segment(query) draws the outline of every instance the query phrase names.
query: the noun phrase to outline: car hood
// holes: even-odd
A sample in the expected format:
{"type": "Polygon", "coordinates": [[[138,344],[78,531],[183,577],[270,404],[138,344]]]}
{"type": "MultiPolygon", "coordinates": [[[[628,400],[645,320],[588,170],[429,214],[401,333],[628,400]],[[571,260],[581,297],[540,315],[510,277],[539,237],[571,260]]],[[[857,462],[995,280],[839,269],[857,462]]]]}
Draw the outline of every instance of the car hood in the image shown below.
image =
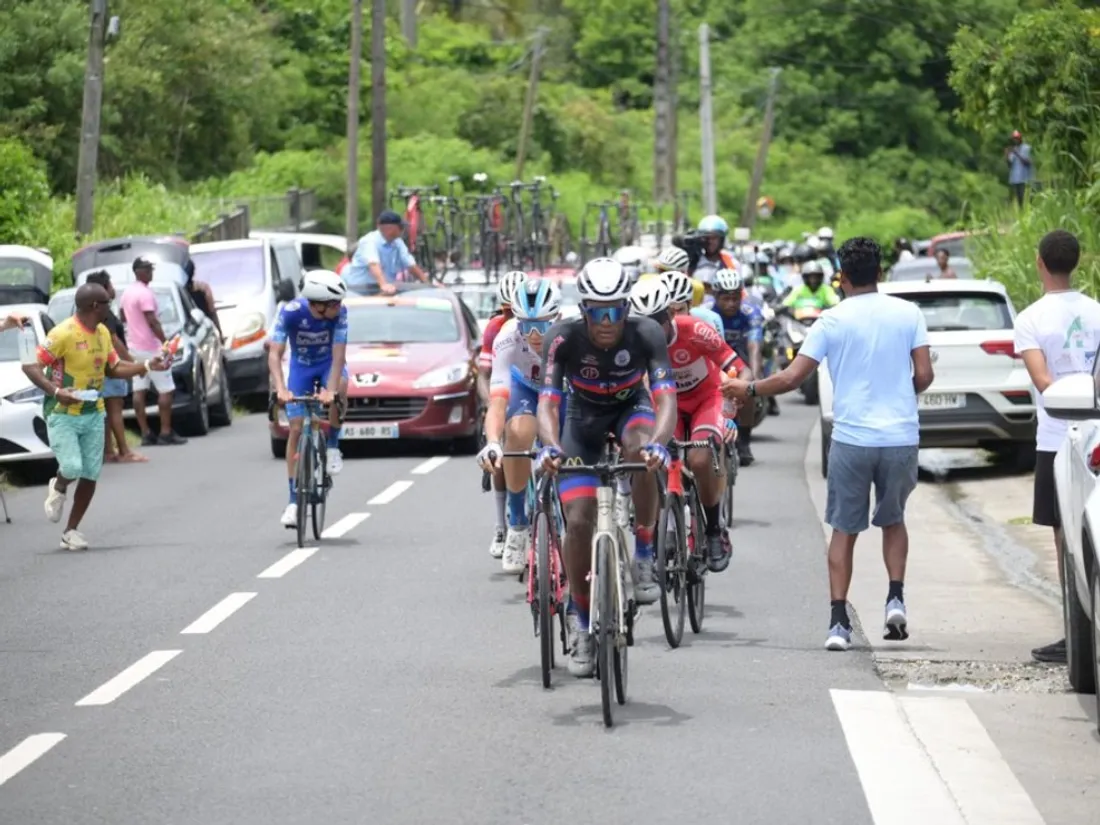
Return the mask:
{"type": "Polygon", "coordinates": [[[440,344],[374,344],[366,345],[348,344],[346,358],[349,374],[380,372],[394,377],[414,380],[430,370],[469,360],[469,354],[460,342],[440,344]]]}
{"type": "Polygon", "coordinates": [[[0,363],[0,398],[31,386],[33,386],[22,370],[22,364],[18,361],[5,361],[0,363]]]}

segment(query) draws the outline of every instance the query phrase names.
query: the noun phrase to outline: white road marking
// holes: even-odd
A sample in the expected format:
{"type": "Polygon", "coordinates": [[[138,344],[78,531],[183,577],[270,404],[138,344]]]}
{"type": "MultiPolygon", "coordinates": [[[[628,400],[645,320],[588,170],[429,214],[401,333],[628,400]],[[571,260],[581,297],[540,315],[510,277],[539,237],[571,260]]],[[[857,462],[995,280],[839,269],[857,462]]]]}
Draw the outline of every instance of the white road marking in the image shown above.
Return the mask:
{"type": "Polygon", "coordinates": [[[450,456],[438,456],[427,460],[412,470],[410,473],[418,475],[426,475],[449,461],[450,456]]]}
{"type": "Polygon", "coordinates": [[[379,505],[389,503],[395,499],[401,494],[413,486],[413,481],[396,481],[368,502],[368,505],[379,505]]]}
{"type": "Polygon", "coordinates": [[[344,517],[324,530],[321,535],[322,539],[340,538],[352,530],[369,517],[370,513],[353,513],[344,517]]]}
{"type": "Polygon", "coordinates": [[[183,630],[180,634],[205,634],[210,632],[257,595],[253,592],[236,592],[229,595],[205,613],[183,630]]]}
{"type": "Polygon", "coordinates": [[[99,706],[109,704],[183,652],[179,650],[159,650],[150,653],[77,702],[75,706],[99,706]]]}
{"type": "Polygon", "coordinates": [[[920,740],[939,774],[953,796],[968,825],[1044,825],[1043,818],[965,699],[958,698],[902,697],[899,702],[916,736],[920,740]]]}
{"type": "Polygon", "coordinates": [[[316,547],[298,548],[288,553],[281,559],[270,566],[258,575],[257,578],[269,579],[274,578],[280,578],[301,564],[318,551],[316,547]]]}
{"type": "Polygon", "coordinates": [[[42,733],[29,736],[6,753],[0,756],[0,787],[6,782],[46,753],[67,737],[63,733],[42,733]]]}

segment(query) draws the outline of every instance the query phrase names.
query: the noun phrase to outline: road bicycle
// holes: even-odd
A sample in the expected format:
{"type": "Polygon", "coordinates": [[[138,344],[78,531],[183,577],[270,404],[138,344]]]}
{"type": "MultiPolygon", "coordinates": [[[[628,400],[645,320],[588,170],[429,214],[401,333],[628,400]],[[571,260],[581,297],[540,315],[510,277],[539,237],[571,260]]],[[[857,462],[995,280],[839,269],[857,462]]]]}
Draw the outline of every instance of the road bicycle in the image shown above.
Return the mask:
{"type": "MultiPolygon", "coordinates": [[[[528,546],[526,563],[527,601],[532,612],[535,636],[539,639],[542,682],[544,688],[550,688],[552,671],[555,666],[555,640],[553,636],[554,616],[558,618],[558,640],[563,655],[568,655],[568,641],[565,619],[565,594],[566,580],[561,548],[565,527],[564,515],[554,480],[549,474],[540,474],[536,485],[534,472],[528,482],[528,512],[533,514],[531,540],[528,546]]],[[[535,459],[537,451],[524,452],[503,452],[502,457],[535,459]]]]}
{"type": "Polygon", "coordinates": [[[595,465],[571,464],[569,458],[556,472],[560,474],[584,474],[597,476],[597,520],[592,542],[591,570],[589,578],[592,601],[589,633],[594,636],[596,647],[596,676],[600,683],[603,720],[606,727],[613,727],[612,700],[612,683],[616,703],[624,705],[627,697],[628,649],[634,643],[633,626],[637,608],[631,551],[627,534],[615,521],[614,515],[617,492],[616,481],[621,475],[648,472],[646,463],[615,463],[605,451],[605,456],[595,465]]]}
{"type": "Polygon", "coordinates": [[[320,541],[324,527],[327,497],[332,486],[332,479],[327,470],[327,446],[323,428],[319,425],[324,421],[324,407],[316,396],[295,396],[287,403],[299,403],[307,408],[302,431],[299,437],[296,476],[297,522],[297,544],[299,548],[305,546],[308,508],[314,539],[320,541]]]}
{"type": "Polygon", "coordinates": [[[673,650],[681,645],[686,611],[693,633],[701,632],[705,610],[706,557],[705,514],[698,495],[694,474],[684,466],[681,456],[684,451],[697,448],[711,450],[714,470],[719,473],[721,467],[719,453],[712,439],[688,441],[673,440],[669,446],[671,459],[667,484],[667,494],[663,499],[656,533],[656,574],[660,587],[660,606],[666,639],[673,650]]]}
{"type": "Polygon", "coordinates": [[[602,202],[598,203],[587,203],[582,221],[581,238],[582,262],[586,262],[593,257],[605,257],[610,255],[612,241],[610,223],[610,215],[613,205],[609,202],[602,202]],[[590,213],[594,211],[596,215],[596,235],[595,240],[589,240],[587,231],[590,213]]]}
{"type": "Polygon", "coordinates": [[[726,469],[726,486],[721,503],[721,516],[724,527],[728,530],[732,527],[734,504],[734,490],[738,476],[740,460],[735,441],[731,440],[724,442],[722,450],[726,469]]]}
{"type": "Polygon", "coordinates": [[[440,185],[407,187],[400,184],[391,196],[391,202],[395,197],[405,202],[404,215],[407,247],[417,263],[431,275],[434,275],[434,258],[429,234],[425,232],[426,226],[425,216],[421,203],[423,197],[439,194],[440,185]]]}

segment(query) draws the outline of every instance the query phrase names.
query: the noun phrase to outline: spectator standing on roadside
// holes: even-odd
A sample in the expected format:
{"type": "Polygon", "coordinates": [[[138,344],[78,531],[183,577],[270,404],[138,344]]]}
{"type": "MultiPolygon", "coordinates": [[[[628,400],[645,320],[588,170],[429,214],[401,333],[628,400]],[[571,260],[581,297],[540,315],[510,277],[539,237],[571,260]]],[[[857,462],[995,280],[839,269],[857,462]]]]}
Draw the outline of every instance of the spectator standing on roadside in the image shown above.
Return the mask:
{"type": "MultiPolygon", "coordinates": [[[[1032,522],[1053,529],[1060,581],[1064,579],[1061,524],[1054,479],[1054,459],[1068,432],[1068,422],[1052,418],[1044,411],[1042,393],[1050,384],[1066,375],[1091,372],[1100,337],[1100,304],[1071,287],[1071,275],[1079,263],[1080,249],[1076,236],[1064,230],[1053,230],[1040,241],[1036,265],[1045,295],[1020,313],[1015,320],[1014,350],[1022,357],[1034,387],[1038,421],[1032,522]]],[[[1033,657],[1039,662],[1066,663],[1066,643],[1063,639],[1032,651],[1033,657]]]]}
{"type": "Polygon", "coordinates": [[[1010,143],[1004,150],[1005,160],[1008,167],[1008,182],[1011,194],[1018,206],[1023,206],[1025,192],[1033,177],[1033,171],[1030,145],[1024,142],[1020,131],[1014,131],[1011,137],[1010,143]]]}
{"type": "Polygon", "coordinates": [[[406,271],[410,272],[422,282],[428,283],[428,276],[415,261],[402,238],[403,221],[397,213],[387,210],[379,216],[376,229],[363,236],[359,241],[350,263],[343,274],[349,290],[366,294],[395,294],[397,281],[402,280],[406,271]]]}
{"type": "Polygon", "coordinates": [[[24,374],[45,393],[44,413],[49,441],[58,463],[58,475],[50,481],[44,507],[48,521],[56,523],[61,519],[69,485],[76,483],[73,503],[60,545],[64,550],[86,550],[89,544],[78,529],[93,497],[103,463],[105,428],[105,410],[101,393],[106,377],[123,379],[146,374],[162,365],[157,359],[138,364],[121,361],[111,342],[111,335],[103,324],[110,302],[106,290],[98,284],[88,283],[78,288],[75,297],[75,314],[53,327],[37,351],[36,362],[23,365],[24,374]]]}
{"type": "MultiPolygon", "coordinates": [[[[126,441],[123,416],[124,400],[130,389],[127,379],[108,377],[104,379],[102,395],[106,407],[104,460],[109,463],[140,463],[148,461],[145,456],[130,449],[126,441]]],[[[133,363],[133,359],[126,345],[124,328],[108,304],[103,323],[111,336],[113,346],[121,361],[133,363]]],[[[101,286],[107,294],[109,301],[114,301],[116,294],[108,272],[102,269],[87,276],[87,282],[101,286]]]]}
{"type": "Polygon", "coordinates": [[[215,300],[211,287],[203,281],[195,279],[195,266],[194,261],[189,259],[184,267],[187,278],[185,289],[197,308],[212,321],[220,336],[225,338],[216,309],[215,300]]]}
{"type": "Polygon", "coordinates": [[[831,613],[826,649],[842,651],[851,647],[851,626],[847,605],[856,539],[871,523],[883,530],[883,556],[889,580],[886,599],[884,638],[892,641],[909,638],[903,590],[908,552],[908,535],[904,519],[906,501],[917,484],[919,432],[917,396],[932,383],[933,375],[925,318],[919,308],[909,301],[879,293],[876,286],[882,275],[881,250],[871,238],[856,237],[840,246],[841,284],[847,299],[823,313],[811,328],[795,360],[781,373],[756,382],[731,381],[723,391],[742,400],[794,391],[826,357],[834,389],[832,442],[828,457],[826,520],[833,529],[828,549],[831,613]],[[873,515],[868,504],[873,487],[876,501],[873,515]]]}
{"type": "MultiPolygon", "coordinates": [[[[153,277],[154,263],[139,256],[132,265],[136,280],[126,288],[121,299],[120,306],[133,358],[138,362],[156,359],[167,340],[157,316],[157,299],[149,284],[153,277]]],[[[133,379],[133,405],[136,419],[142,434],[142,446],[185,444],[187,440],[174,432],[171,426],[172,402],[175,385],[171,372],[164,368],[133,379]],[[146,396],[150,383],[157,390],[160,434],[155,436],[150,429],[146,412],[146,396]]]]}

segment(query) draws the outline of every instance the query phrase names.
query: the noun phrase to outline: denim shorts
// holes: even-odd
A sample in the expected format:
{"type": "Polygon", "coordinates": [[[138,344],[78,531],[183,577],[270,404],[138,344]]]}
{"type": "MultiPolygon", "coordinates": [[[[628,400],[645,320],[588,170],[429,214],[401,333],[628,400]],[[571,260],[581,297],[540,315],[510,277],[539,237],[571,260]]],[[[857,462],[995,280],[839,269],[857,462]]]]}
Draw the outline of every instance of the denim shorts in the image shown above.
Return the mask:
{"type": "Polygon", "coordinates": [[[828,455],[827,498],[825,520],[832,528],[846,534],[855,535],[867,530],[869,522],[877,527],[887,527],[904,522],[905,505],[917,482],[918,472],[918,446],[888,447],[860,447],[833,440],[828,455]],[[875,505],[873,515],[870,510],[870,498],[873,487],[875,497],[875,505]]]}
{"type": "Polygon", "coordinates": [[[126,379],[106,377],[103,382],[102,395],[105,398],[124,398],[129,392],[129,383],[126,379]]]}

